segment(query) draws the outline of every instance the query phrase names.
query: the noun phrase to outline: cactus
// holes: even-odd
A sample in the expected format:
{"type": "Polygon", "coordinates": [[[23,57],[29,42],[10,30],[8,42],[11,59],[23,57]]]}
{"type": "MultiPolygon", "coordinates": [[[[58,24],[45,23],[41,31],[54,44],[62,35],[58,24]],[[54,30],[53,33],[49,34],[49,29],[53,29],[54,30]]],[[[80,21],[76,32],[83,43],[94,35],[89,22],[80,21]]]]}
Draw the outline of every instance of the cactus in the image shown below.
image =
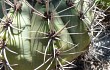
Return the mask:
{"type": "Polygon", "coordinates": [[[2,19],[1,18],[1,22],[0,27],[2,27],[0,35],[1,39],[0,38],[1,56],[1,69],[8,70],[53,70],[62,70],[69,69],[75,67],[75,65],[71,62],[75,59],[80,55],[86,51],[87,51],[90,43],[90,38],[88,34],[88,30],[90,25],[94,19],[94,17],[95,13],[91,10],[93,9],[95,5],[95,1],[88,2],[90,1],[86,0],[39,0],[35,0],[35,4],[31,4],[34,3],[26,0],[16,0],[12,1],[6,0],[2,0],[2,7],[6,8],[4,3],[6,3],[11,6],[9,12],[5,11],[4,13],[6,13],[2,19]]]}

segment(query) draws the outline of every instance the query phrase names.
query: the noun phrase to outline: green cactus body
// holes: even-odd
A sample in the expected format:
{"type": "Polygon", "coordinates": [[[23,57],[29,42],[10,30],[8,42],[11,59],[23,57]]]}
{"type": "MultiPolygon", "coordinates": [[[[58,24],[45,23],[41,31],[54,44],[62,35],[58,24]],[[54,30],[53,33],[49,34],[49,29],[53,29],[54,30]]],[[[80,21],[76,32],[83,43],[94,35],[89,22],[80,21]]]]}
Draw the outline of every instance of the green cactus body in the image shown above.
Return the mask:
{"type": "MultiPolygon", "coordinates": [[[[85,23],[84,19],[83,11],[81,12],[83,5],[82,1],[77,2],[74,7],[74,5],[72,2],[68,2],[72,0],[53,0],[49,2],[49,0],[45,3],[45,1],[43,0],[37,0],[37,2],[34,8],[35,8],[33,13],[30,17],[30,6],[28,5],[26,0],[21,0],[22,4],[21,11],[16,11],[10,10],[10,11],[7,16],[11,18],[12,19],[12,23],[10,29],[5,29],[4,33],[0,34],[0,36],[7,40],[8,40],[7,45],[7,47],[14,51],[13,53],[8,51],[6,51],[6,53],[8,60],[6,61],[9,61],[10,65],[8,64],[7,67],[11,69],[12,70],[36,70],[59,70],[65,70],[66,63],[67,65],[71,65],[75,66],[71,63],[73,61],[72,60],[76,58],[84,52],[85,52],[89,45],[90,41],[90,39],[87,30],[87,24],[89,23],[85,23]],[[9,66],[14,64],[18,64],[19,65],[11,66],[13,69],[10,68],[11,67],[9,66]]],[[[7,19],[6,17],[2,19],[7,19]]]]}
{"type": "MultiPolygon", "coordinates": [[[[65,1],[64,0],[62,4],[61,2],[61,4],[55,12],[54,10],[56,9],[52,7],[54,6],[50,4],[49,8],[53,15],[53,16],[50,16],[54,19],[52,20],[49,19],[50,22],[48,24],[48,20],[44,20],[41,16],[41,19],[38,15],[38,17],[35,15],[34,14],[32,21],[33,21],[32,24],[32,31],[35,30],[36,32],[37,33],[32,33],[32,36],[30,37],[37,37],[35,38],[43,37],[47,37],[43,34],[39,32],[49,33],[52,30],[58,31],[65,26],[65,28],[72,27],[70,26],[75,26],[76,24],[76,27],[68,29],[67,31],[67,29],[63,29],[60,34],[63,34],[59,37],[60,38],[54,41],[55,42],[57,43],[54,43],[53,42],[53,40],[52,40],[50,44],[50,41],[50,39],[46,40],[48,39],[39,40],[35,39],[37,40],[32,40],[32,46],[34,45],[35,49],[34,49],[35,51],[37,46],[38,49],[37,50],[43,53],[46,53],[45,52],[47,48],[48,47],[48,51],[47,52],[48,54],[52,54],[54,53],[54,50],[52,49],[57,49],[62,48],[59,50],[63,51],[67,51],[66,50],[70,49],[72,50],[70,50],[65,53],[61,53],[61,55],[59,54],[60,55],[55,57],[57,58],[52,58],[55,59],[53,60],[58,62],[57,57],[60,57],[63,58],[58,60],[62,63],[61,64],[66,64],[66,61],[71,61],[71,60],[76,58],[77,56],[81,54],[81,52],[85,50],[88,46],[90,42],[89,36],[87,32],[87,29],[83,21],[79,18],[79,13],[78,15],[77,11],[73,11],[76,9],[73,9],[73,8],[63,12],[62,13],[58,15],[59,14],[55,14],[59,11],[67,8],[65,1]],[[62,18],[62,19],[58,17],[56,19],[54,16],[58,16],[61,15],[76,15],[72,17],[66,17],[62,18]],[[72,56],[67,53],[75,53],[77,54],[72,54],[72,56]],[[51,43],[56,45],[54,46],[56,46],[55,48],[52,44],[51,46],[51,43]],[[68,34],[70,33],[73,33],[72,35],[68,34]],[[64,55],[62,57],[62,54],[66,54],[64,55]],[[53,25],[52,29],[51,26],[51,25],[53,25]],[[77,33],[77,35],[74,34],[75,33],[77,33]],[[48,46],[48,42],[50,45],[48,46]],[[59,9],[60,7],[62,8],[60,9],[59,9]],[[63,47],[63,48],[60,47],[64,46],[63,47]],[[75,49],[71,49],[72,48],[73,48],[75,49]],[[60,39],[62,40],[59,40],[60,39]],[[78,52],[80,53],[77,53],[78,52]],[[67,54],[69,55],[66,55],[67,54]]],[[[37,9],[37,10],[43,13],[47,12],[46,11],[45,6],[38,4],[34,7],[37,9]]],[[[35,58],[35,59],[39,58],[37,59],[42,63],[43,63],[43,59],[45,55],[46,54],[43,54],[41,57],[41,59],[39,56],[35,58]]],[[[50,56],[45,56],[47,57],[46,59],[48,60],[50,56]]],[[[55,66],[55,65],[51,65],[53,69],[55,66]]],[[[37,55],[40,52],[36,52],[36,57],[37,55]]],[[[37,60],[36,63],[40,64],[37,60]]],[[[45,67],[41,67],[41,68],[46,69],[45,67]]],[[[60,63],[58,63],[59,66],[60,63]]],[[[54,61],[53,64],[55,63],[54,61]]],[[[55,55],[51,55],[53,56],[55,55]]],[[[49,63],[51,63],[50,61],[49,63]]]]}

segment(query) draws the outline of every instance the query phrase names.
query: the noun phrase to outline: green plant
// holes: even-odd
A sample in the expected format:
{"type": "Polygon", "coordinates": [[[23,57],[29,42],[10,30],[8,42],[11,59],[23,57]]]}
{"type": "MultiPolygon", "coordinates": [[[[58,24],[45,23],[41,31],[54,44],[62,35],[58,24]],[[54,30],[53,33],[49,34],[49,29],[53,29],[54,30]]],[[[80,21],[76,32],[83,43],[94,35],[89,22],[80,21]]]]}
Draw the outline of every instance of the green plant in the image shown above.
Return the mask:
{"type": "Polygon", "coordinates": [[[7,13],[5,10],[6,13],[2,19],[1,20],[1,24],[0,26],[2,27],[0,36],[1,36],[1,62],[2,67],[0,68],[3,68],[7,70],[33,70],[49,70],[53,69],[60,70],[65,70],[65,68],[72,68],[76,66],[72,63],[72,61],[87,50],[90,42],[90,38],[88,34],[88,30],[90,25],[94,19],[94,15],[95,13],[91,10],[93,9],[95,5],[95,1],[88,2],[90,1],[86,0],[38,0],[34,1],[37,3],[31,5],[30,2],[29,2],[25,0],[21,0],[17,1],[17,0],[12,1],[6,0],[2,0],[2,6],[5,8],[4,2],[11,6],[10,11],[7,13]]]}

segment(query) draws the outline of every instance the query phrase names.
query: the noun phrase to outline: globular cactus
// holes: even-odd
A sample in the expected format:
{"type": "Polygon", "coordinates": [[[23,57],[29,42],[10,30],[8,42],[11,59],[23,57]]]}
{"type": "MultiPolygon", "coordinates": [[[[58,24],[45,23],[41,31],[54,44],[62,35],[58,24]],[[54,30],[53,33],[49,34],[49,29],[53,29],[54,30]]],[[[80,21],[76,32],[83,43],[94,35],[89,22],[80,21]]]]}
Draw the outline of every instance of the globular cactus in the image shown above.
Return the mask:
{"type": "Polygon", "coordinates": [[[10,70],[53,70],[62,70],[69,69],[75,67],[75,66],[76,65],[72,64],[72,61],[87,50],[89,46],[90,42],[90,38],[88,34],[88,30],[91,23],[94,18],[94,14],[96,14],[91,10],[93,9],[95,5],[95,1],[81,0],[36,0],[34,5],[30,5],[33,3],[30,3],[26,0],[14,0],[14,3],[8,0],[4,1],[5,0],[1,1],[6,3],[11,6],[10,10],[1,20],[1,24],[0,26],[2,27],[0,37],[1,37],[1,41],[0,45],[1,49],[1,69],[10,70]]]}

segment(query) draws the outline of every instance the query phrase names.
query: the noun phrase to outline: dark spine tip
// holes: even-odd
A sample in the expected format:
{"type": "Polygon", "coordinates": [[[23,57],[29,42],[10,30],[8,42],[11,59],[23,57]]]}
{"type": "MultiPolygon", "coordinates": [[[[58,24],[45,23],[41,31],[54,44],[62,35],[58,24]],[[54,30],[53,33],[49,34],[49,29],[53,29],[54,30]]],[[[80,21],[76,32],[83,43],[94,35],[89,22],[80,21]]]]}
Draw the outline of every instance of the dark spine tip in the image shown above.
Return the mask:
{"type": "Polygon", "coordinates": [[[37,0],[37,3],[42,5],[46,5],[46,4],[45,0],[37,0]]]}
{"type": "Polygon", "coordinates": [[[69,7],[73,6],[75,4],[70,0],[66,0],[66,5],[69,7]]]}
{"type": "Polygon", "coordinates": [[[42,17],[46,20],[50,19],[49,20],[52,18],[51,17],[51,13],[53,12],[48,11],[50,12],[44,12],[44,16],[46,17],[42,17]]]}

